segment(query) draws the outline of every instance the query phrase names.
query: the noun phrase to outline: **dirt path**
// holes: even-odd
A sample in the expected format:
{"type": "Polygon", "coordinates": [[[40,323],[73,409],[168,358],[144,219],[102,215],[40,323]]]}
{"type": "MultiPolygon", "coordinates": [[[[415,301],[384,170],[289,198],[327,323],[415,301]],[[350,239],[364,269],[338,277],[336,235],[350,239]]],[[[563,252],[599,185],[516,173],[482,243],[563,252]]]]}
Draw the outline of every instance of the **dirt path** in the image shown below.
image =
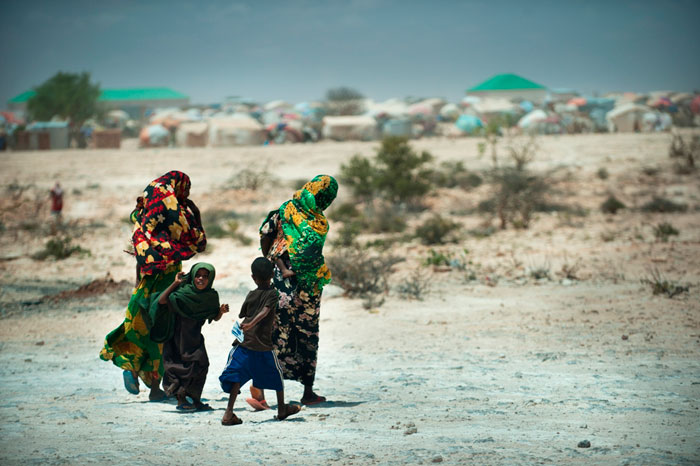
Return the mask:
{"type": "MultiPolygon", "coordinates": [[[[622,135],[546,137],[533,167],[545,170],[564,165],[570,173],[564,200],[588,209],[587,216],[570,218],[555,213],[539,214],[529,230],[507,230],[482,239],[465,234],[460,243],[438,249],[464,259],[468,269],[440,272],[421,265],[432,248],[415,241],[396,246],[395,252],[406,258],[393,278],[392,286],[414,268],[430,278],[431,288],[422,302],[400,299],[394,287],[381,308],[369,311],[331,285],[323,296],[317,388],[330,402],[305,409],[286,422],[272,421],[273,412],[254,413],[240,399],[235,411],[245,424],[231,428],[219,425],[227,398],[217,385],[231,342],[232,311],[222,322],[203,328],[211,364],[203,395],[216,411],[181,415],[173,402],[151,404],[144,393],[134,396],[124,391],[120,370],[98,358],[104,336],[121,322],[130,290],[124,285],[99,296],[55,301],[41,299],[103,278],[108,271],[117,283],[133,281],[133,259],[123,253],[130,227],[124,220],[145,182],[169,169],[185,169],[193,178],[192,195],[205,210],[222,209],[237,213],[242,234],[255,237],[260,216],[289,196],[291,181],[321,172],[334,173],[354,153],[371,155],[376,143],[299,145],[223,150],[73,151],[3,155],[0,159],[0,183],[8,192],[13,184],[47,187],[59,177],[67,190],[66,215],[81,246],[93,253],[56,261],[36,261],[30,256],[43,246],[46,238],[19,221],[44,221],[47,213],[9,209],[8,197],[2,198],[0,250],[0,464],[99,464],[123,462],[133,464],[350,464],[463,463],[486,464],[699,464],[700,460],[700,189],[696,176],[674,176],[667,155],[668,135],[622,135]],[[635,208],[656,193],[688,204],[688,211],[680,214],[646,214],[633,207],[615,216],[604,216],[597,208],[610,191],[635,208]],[[223,188],[234,172],[264,159],[279,183],[264,192],[233,191],[223,188]],[[653,267],[690,289],[672,299],[652,293],[641,281],[653,267]],[[666,243],[655,238],[653,226],[670,221],[680,232],[666,243]],[[563,279],[559,269],[578,262],[577,279],[563,279]],[[534,279],[528,270],[547,265],[551,278],[534,279]],[[608,180],[595,175],[601,167],[609,171],[608,180]]],[[[255,247],[225,238],[211,240],[208,252],[197,258],[215,264],[221,299],[237,310],[250,286],[248,264],[258,253],[255,247]]],[[[484,221],[471,210],[485,191],[443,192],[429,200],[434,209],[460,220],[465,232],[484,221]]],[[[415,141],[416,150],[430,150],[438,160],[464,160],[473,171],[490,163],[477,155],[476,139],[415,141]]],[[[298,403],[303,389],[298,383],[286,383],[287,398],[298,403]]]]}

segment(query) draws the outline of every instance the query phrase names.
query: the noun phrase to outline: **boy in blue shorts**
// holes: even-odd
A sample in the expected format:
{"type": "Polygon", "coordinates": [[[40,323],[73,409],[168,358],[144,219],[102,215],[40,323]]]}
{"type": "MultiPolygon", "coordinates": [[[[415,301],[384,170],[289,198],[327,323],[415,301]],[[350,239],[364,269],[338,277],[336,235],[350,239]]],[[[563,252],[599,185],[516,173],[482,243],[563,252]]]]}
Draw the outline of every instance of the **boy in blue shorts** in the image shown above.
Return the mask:
{"type": "Polygon", "coordinates": [[[254,260],[251,267],[252,277],[258,288],[249,292],[241,308],[239,317],[244,319],[240,327],[243,331],[243,342],[235,341],[232,349],[229,354],[227,365],[219,379],[223,390],[230,394],[228,404],[221,422],[225,425],[240,425],[243,421],[233,413],[233,407],[241,386],[252,379],[254,387],[275,390],[277,394],[278,409],[277,420],[283,420],[300,411],[301,406],[285,404],[282,372],[272,346],[272,332],[275,322],[279,296],[276,289],[272,287],[273,267],[272,263],[262,256],[254,260]]]}

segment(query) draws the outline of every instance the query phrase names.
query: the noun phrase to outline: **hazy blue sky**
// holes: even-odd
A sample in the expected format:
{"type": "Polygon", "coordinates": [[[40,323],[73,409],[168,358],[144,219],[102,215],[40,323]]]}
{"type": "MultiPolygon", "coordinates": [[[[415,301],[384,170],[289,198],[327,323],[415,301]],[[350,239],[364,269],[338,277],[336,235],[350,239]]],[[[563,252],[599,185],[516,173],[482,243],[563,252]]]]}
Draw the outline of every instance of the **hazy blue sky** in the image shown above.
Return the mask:
{"type": "Polygon", "coordinates": [[[193,103],[215,103],[232,94],[263,101],[280,98],[293,102],[322,98],[328,88],[347,85],[376,100],[409,96],[440,96],[455,101],[464,96],[464,90],[497,73],[513,72],[552,88],[574,88],[586,92],[672,90],[690,91],[700,87],[700,0],[632,1],[538,1],[354,0],[298,1],[70,1],[1,0],[0,9],[0,109],[9,98],[43,82],[58,71],[87,71],[105,88],[167,86],[189,95],[193,103]]]}

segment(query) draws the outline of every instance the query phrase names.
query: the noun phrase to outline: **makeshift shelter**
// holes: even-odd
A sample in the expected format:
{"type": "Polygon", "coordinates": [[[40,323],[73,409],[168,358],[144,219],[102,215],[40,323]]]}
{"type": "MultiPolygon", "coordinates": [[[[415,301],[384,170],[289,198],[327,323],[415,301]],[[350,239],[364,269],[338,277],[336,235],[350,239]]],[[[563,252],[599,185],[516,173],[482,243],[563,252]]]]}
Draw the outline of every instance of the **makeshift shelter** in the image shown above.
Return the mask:
{"type": "Polygon", "coordinates": [[[401,99],[394,98],[381,102],[375,102],[369,99],[365,102],[366,114],[373,117],[381,117],[386,116],[392,118],[402,117],[408,114],[408,105],[401,99]]]}
{"type": "Polygon", "coordinates": [[[455,121],[460,115],[460,109],[456,104],[452,103],[448,103],[441,108],[439,112],[439,116],[444,120],[455,121]]]}
{"type": "Polygon", "coordinates": [[[483,122],[477,117],[472,115],[464,114],[459,116],[459,117],[455,123],[455,126],[464,133],[471,134],[479,128],[483,127],[483,122]]]}
{"type": "Polygon", "coordinates": [[[170,132],[163,126],[159,124],[145,126],[141,131],[139,137],[140,143],[142,147],[150,147],[167,146],[170,138],[170,132]]]}
{"type": "Polygon", "coordinates": [[[509,100],[515,99],[522,100],[527,100],[537,104],[542,104],[546,99],[548,92],[546,87],[522,77],[514,74],[499,74],[467,90],[466,93],[471,96],[475,96],[483,98],[497,98],[509,100]]]}
{"type": "Polygon", "coordinates": [[[93,131],[93,143],[95,148],[110,148],[117,149],[121,147],[121,142],[122,130],[117,128],[118,129],[107,129],[97,130],[93,131]]]}
{"type": "Polygon", "coordinates": [[[243,114],[235,114],[225,117],[215,118],[209,119],[209,142],[211,146],[217,147],[221,147],[243,145],[261,145],[266,139],[266,131],[262,124],[250,116],[243,114]]]}
{"type": "Polygon", "coordinates": [[[26,130],[29,135],[28,150],[48,150],[65,149],[69,148],[70,142],[69,126],[67,122],[55,122],[34,122],[27,126],[26,130]]]}
{"type": "Polygon", "coordinates": [[[548,116],[545,111],[539,109],[535,109],[522,117],[518,122],[517,126],[523,129],[531,129],[535,127],[539,123],[547,121],[548,116]]]}
{"type": "Polygon", "coordinates": [[[187,122],[181,123],[177,130],[176,137],[176,144],[180,147],[205,147],[208,142],[209,125],[205,122],[187,122]]]}
{"type": "Polygon", "coordinates": [[[382,135],[389,136],[413,137],[413,124],[410,119],[402,118],[394,118],[386,121],[382,126],[382,135]]]}
{"type": "Polygon", "coordinates": [[[470,108],[474,110],[481,118],[488,118],[499,114],[508,113],[514,114],[518,112],[519,106],[503,98],[485,98],[473,104],[470,108]]]}
{"type": "Polygon", "coordinates": [[[372,140],[377,138],[377,123],[375,119],[370,116],[364,115],[359,115],[355,116],[327,116],[323,118],[323,129],[322,131],[323,137],[340,141],[347,140],[372,140]]]}
{"type": "Polygon", "coordinates": [[[630,132],[641,131],[642,127],[642,119],[644,114],[650,111],[648,107],[632,103],[625,103],[616,107],[606,114],[606,120],[607,120],[610,132],[630,132]]]}

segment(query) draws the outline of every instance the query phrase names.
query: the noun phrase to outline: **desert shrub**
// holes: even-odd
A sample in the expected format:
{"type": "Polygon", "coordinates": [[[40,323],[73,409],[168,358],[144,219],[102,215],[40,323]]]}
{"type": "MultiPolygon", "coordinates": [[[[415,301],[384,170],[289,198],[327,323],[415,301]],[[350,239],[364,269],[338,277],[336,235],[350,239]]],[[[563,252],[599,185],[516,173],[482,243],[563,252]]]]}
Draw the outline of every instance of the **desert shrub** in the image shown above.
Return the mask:
{"type": "Polygon", "coordinates": [[[700,157],[700,136],[694,135],[692,138],[690,143],[687,143],[680,134],[675,133],[669,148],[669,157],[677,160],[673,170],[678,174],[689,174],[695,171],[696,167],[695,163],[696,157],[700,157]]]}
{"type": "Polygon", "coordinates": [[[357,207],[356,203],[352,202],[347,202],[336,205],[332,205],[329,209],[327,214],[328,218],[334,221],[343,221],[343,222],[360,217],[361,213],[357,207]]]}
{"type": "Polygon", "coordinates": [[[536,280],[545,279],[550,279],[551,267],[549,261],[545,260],[544,262],[530,265],[528,270],[529,276],[536,280]]]}
{"type": "Polygon", "coordinates": [[[72,239],[68,236],[62,236],[60,237],[55,237],[48,240],[43,249],[32,255],[33,258],[37,260],[45,260],[51,257],[57,260],[61,260],[71,256],[72,255],[78,253],[90,255],[90,252],[82,248],[78,245],[72,245],[72,239]]]}
{"type": "Polygon", "coordinates": [[[356,221],[344,221],[337,233],[333,235],[333,245],[340,247],[354,246],[358,235],[363,232],[363,226],[361,222],[354,220],[356,221]]]}
{"type": "Polygon", "coordinates": [[[605,180],[609,178],[609,174],[608,170],[604,167],[602,167],[598,169],[596,173],[597,177],[602,180],[605,180]]]}
{"type": "Polygon", "coordinates": [[[516,170],[525,170],[526,165],[533,161],[539,148],[539,144],[536,138],[536,136],[531,134],[527,137],[523,137],[509,138],[506,148],[512,161],[514,162],[516,170]]]}
{"type": "Polygon", "coordinates": [[[344,290],[346,295],[350,297],[358,297],[363,299],[363,306],[368,309],[372,307],[380,306],[383,302],[381,296],[388,291],[388,278],[393,271],[393,266],[404,259],[389,255],[369,255],[365,250],[354,248],[348,248],[325,258],[332,272],[333,282],[344,290]]]}
{"type": "Polygon", "coordinates": [[[430,266],[450,266],[450,257],[448,254],[434,250],[433,248],[428,251],[428,256],[423,260],[423,265],[430,266]]]}
{"type": "Polygon", "coordinates": [[[396,286],[396,290],[399,296],[405,299],[417,300],[422,301],[425,294],[429,292],[431,285],[431,277],[426,275],[421,270],[414,270],[409,276],[396,286]]]}
{"type": "Polygon", "coordinates": [[[668,213],[685,212],[687,209],[687,205],[678,203],[662,197],[654,196],[652,200],[644,204],[640,209],[645,212],[660,213],[668,213]]]}
{"type": "Polygon", "coordinates": [[[240,217],[235,211],[217,209],[202,212],[202,222],[208,238],[231,238],[243,245],[248,245],[252,244],[252,239],[240,231],[241,224],[240,217]]]}
{"type": "Polygon", "coordinates": [[[325,110],[328,115],[356,115],[361,114],[364,110],[364,97],[360,92],[353,88],[344,86],[328,89],[326,93],[326,97],[325,110]]]}
{"type": "Polygon", "coordinates": [[[616,232],[612,230],[606,230],[602,232],[601,231],[600,237],[602,241],[607,242],[611,242],[615,240],[617,236],[617,232],[616,232]]]}
{"type": "Polygon", "coordinates": [[[400,209],[395,206],[383,203],[380,203],[379,205],[368,207],[368,214],[364,218],[364,224],[368,232],[373,233],[396,233],[403,232],[406,228],[406,221],[404,217],[400,212],[400,209]]]}
{"type": "Polygon", "coordinates": [[[500,219],[500,228],[505,229],[509,223],[516,228],[528,228],[537,206],[543,204],[549,188],[548,183],[545,177],[531,173],[525,170],[520,170],[510,167],[492,170],[491,177],[495,192],[491,198],[481,202],[478,207],[479,211],[491,213],[500,219]]]}
{"type": "Polygon", "coordinates": [[[642,173],[647,176],[652,177],[657,176],[661,170],[657,167],[646,166],[642,168],[642,173]]]}
{"type": "Polygon", "coordinates": [[[654,268],[649,273],[647,277],[645,277],[640,280],[642,284],[647,285],[651,288],[654,295],[663,294],[670,298],[672,298],[681,293],[690,291],[688,286],[683,286],[677,283],[667,279],[662,275],[658,269],[654,268]]]}
{"type": "Polygon", "coordinates": [[[626,205],[620,201],[613,195],[609,195],[607,199],[601,204],[600,209],[604,213],[616,214],[618,210],[626,208],[626,205]]]}
{"type": "Polygon", "coordinates": [[[375,186],[376,181],[374,177],[374,168],[371,160],[360,155],[356,154],[351,158],[347,164],[341,164],[340,179],[344,186],[350,188],[354,197],[360,200],[366,201],[374,197],[377,189],[375,186]]]}
{"type": "Polygon", "coordinates": [[[419,154],[414,151],[406,138],[392,136],[384,139],[373,161],[356,154],[347,164],[341,165],[340,180],[352,190],[354,196],[363,200],[367,200],[377,197],[381,197],[395,204],[414,202],[429,192],[433,188],[430,179],[432,172],[426,165],[433,159],[431,154],[424,151],[419,154]]]}
{"type": "Polygon", "coordinates": [[[232,189],[246,189],[255,191],[271,184],[274,180],[272,174],[268,171],[267,167],[261,169],[245,168],[235,173],[227,182],[225,186],[232,189]]]}
{"type": "Polygon", "coordinates": [[[441,163],[439,167],[432,172],[431,181],[437,186],[447,188],[452,188],[459,187],[465,189],[470,189],[480,186],[483,182],[483,178],[478,174],[467,170],[462,161],[446,161],[441,163]]]}
{"type": "Polygon", "coordinates": [[[662,241],[667,242],[670,236],[675,236],[679,235],[679,231],[668,222],[660,223],[654,227],[654,232],[656,239],[662,241]]]}
{"type": "Polygon", "coordinates": [[[469,230],[468,233],[475,238],[484,238],[488,237],[492,235],[496,232],[496,228],[491,225],[485,225],[469,230]]]}
{"type": "Polygon", "coordinates": [[[416,228],[415,232],[415,236],[420,239],[422,243],[427,245],[442,244],[456,240],[455,236],[460,226],[459,224],[452,221],[437,214],[434,215],[416,228]]]}
{"type": "Polygon", "coordinates": [[[577,274],[580,268],[581,264],[581,259],[579,258],[572,262],[569,261],[568,257],[565,257],[564,263],[562,265],[560,271],[560,275],[564,278],[571,280],[578,280],[577,274]]]}

